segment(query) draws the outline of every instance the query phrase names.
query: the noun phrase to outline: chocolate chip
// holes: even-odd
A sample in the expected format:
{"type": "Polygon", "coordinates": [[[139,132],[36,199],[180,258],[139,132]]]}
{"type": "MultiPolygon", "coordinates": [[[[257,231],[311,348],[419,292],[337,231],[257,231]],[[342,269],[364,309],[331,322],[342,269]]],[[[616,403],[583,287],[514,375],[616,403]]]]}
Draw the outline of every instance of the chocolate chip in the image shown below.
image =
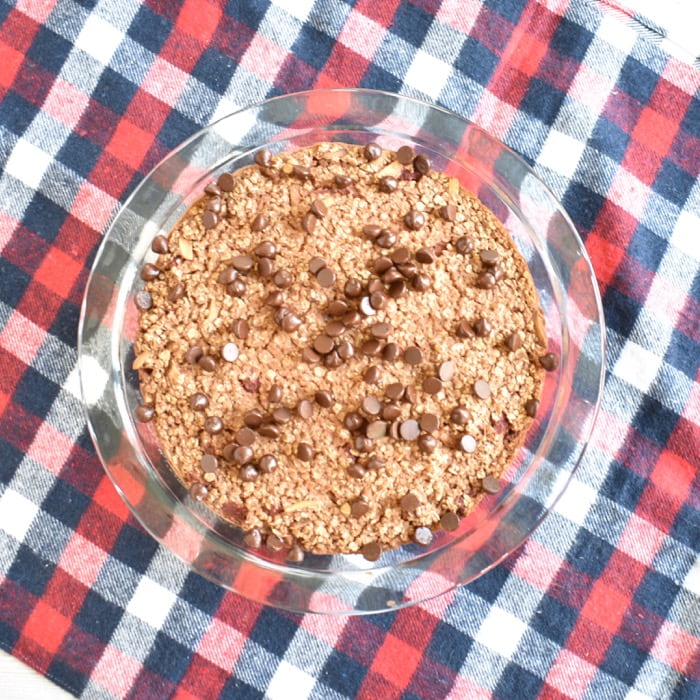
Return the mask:
{"type": "Polygon", "coordinates": [[[219,274],[217,280],[220,284],[224,285],[228,285],[238,278],[239,274],[233,267],[225,267],[219,274]]]}
{"type": "Polygon", "coordinates": [[[382,346],[381,342],[376,339],[371,339],[366,341],[362,344],[361,349],[364,354],[368,356],[374,356],[380,353],[382,346]]]}
{"type": "Polygon", "coordinates": [[[469,323],[465,320],[463,320],[458,323],[455,332],[458,337],[463,338],[474,337],[475,334],[473,329],[469,323]]]}
{"type": "Polygon", "coordinates": [[[382,229],[380,233],[376,239],[376,243],[379,247],[384,249],[391,248],[395,245],[397,240],[397,236],[395,232],[390,229],[382,229]]]}
{"type": "Polygon", "coordinates": [[[442,515],[440,519],[441,527],[446,531],[454,531],[458,529],[459,525],[459,518],[455,512],[449,511],[442,515]]]}
{"type": "Polygon", "coordinates": [[[358,518],[364,515],[369,512],[370,508],[369,504],[364,499],[360,497],[354,501],[351,505],[350,515],[354,518],[358,518]]]}
{"type": "Polygon", "coordinates": [[[380,557],[382,552],[380,544],[376,542],[372,542],[364,545],[361,550],[361,553],[365,560],[372,562],[377,561],[380,557]]]}
{"type": "Polygon", "coordinates": [[[229,342],[224,345],[221,350],[221,356],[225,361],[230,362],[235,362],[238,358],[240,353],[238,347],[235,343],[229,342]]]}
{"type": "Polygon", "coordinates": [[[373,471],[377,471],[382,468],[386,465],[386,460],[378,455],[374,455],[369,459],[365,465],[365,469],[373,471]]]}
{"type": "Polygon", "coordinates": [[[296,453],[298,458],[302,461],[307,462],[312,461],[314,454],[313,448],[307,443],[302,443],[298,444],[296,453]]]}
{"type": "Polygon", "coordinates": [[[153,303],[152,295],[145,289],[141,289],[136,293],[135,298],[135,304],[138,309],[142,311],[148,310],[152,307],[153,303]]]}
{"type": "Polygon", "coordinates": [[[204,189],[205,194],[212,196],[216,196],[216,197],[220,196],[222,192],[218,185],[214,182],[210,182],[204,189]]]}
{"type": "Polygon", "coordinates": [[[256,436],[251,426],[247,426],[239,429],[235,434],[234,438],[237,444],[243,446],[250,446],[255,442],[256,436]]]}
{"type": "Polygon", "coordinates": [[[559,364],[558,357],[553,353],[548,353],[543,356],[539,358],[540,365],[547,371],[552,371],[556,370],[559,364]]]}
{"type": "Polygon", "coordinates": [[[421,212],[412,208],[404,217],[404,222],[407,228],[411,230],[417,230],[421,228],[425,223],[425,215],[421,212]]]}
{"type": "Polygon", "coordinates": [[[444,382],[449,381],[453,378],[456,370],[454,362],[448,360],[440,364],[438,368],[438,376],[440,380],[444,382]]]}
{"type": "Polygon", "coordinates": [[[271,164],[271,160],[272,156],[271,152],[267,149],[261,149],[256,152],[254,159],[255,163],[260,166],[265,168],[269,168],[271,164]]]}
{"type": "Polygon", "coordinates": [[[302,324],[302,320],[293,312],[288,312],[282,320],[281,326],[284,331],[288,333],[294,332],[302,324]]]}
{"type": "Polygon", "coordinates": [[[382,291],[374,291],[369,298],[369,302],[371,307],[376,310],[380,310],[386,307],[388,300],[387,295],[382,291]]]}
{"type": "Polygon", "coordinates": [[[260,531],[256,529],[254,529],[245,534],[243,540],[244,544],[249,548],[256,549],[260,547],[262,543],[262,537],[260,531]]]}
{"type": "Polygon", "coordinates": [[[500,260],[500,255],[497,251],[488,249],[489,250],[480,251],[479,256],[481,261],[484,266],[491,267],[495,266],[500,260]]]}
{"type": "Polygon", "coordinates": [[[151,245],[151,249],[154,253],[159,254],[167,254],[169,251],[168,239],[162,235],[158,235],[152,240],[151,245]]]}
{"type": "Polygon", "coordinates": [[[404,279],[399,279],[391,283],[388,289],[388,293],[389,297],[396,299],[402,297],[406,292],[408,287],[404,279]]]}
{"type": "Polygon", "coordinates": [[[317,280],[320,286],[326,288],[330,287],[334,285],[336,280],[336,275],[330,268],[325,268],[320,270],[317,276],[317,280]]]}
{"type": "Polygon", "coordinates": [[[326,261],[321,257],[316,256],[310,259],[308,267],[310,272],[316,277],[321,271],[327,267],[326,261]]]}
{"type": "Polygon", "coordinates": [[[270,473],[275,470],[278,464],[277,458],[270,454],[266,454],[261,457],[259,461],[258,466],[259,471],[266,474],[270,473]]]}
{"type": "Polygon", "coordinates": [[[471,453],[475,452],[477,445],[475,438],[473,436],[465,434],[460,439],[460,447],[463,451],[467,453],[471,453]]]}
{"type": "MultiPolygon", "coordinates": [[[[269,222],[268,218],[262,213],[258,213],[253,219],[251,223],[251,230],[254,232],[259,232],[266,228],[269,222]]],[[[266,255],[262,257],[267,257],[266,255]]]]}
{"type": "Polygon", "coordinates": [[[438,443],[435,437],[431,435],[423,434],[418,438],[418,443],[419,447],[423,453],[428,454],[432,454],[437,448],[438,443]]]}
{"type": "Polygon", "coordinates": [[[356,412],[351,412],[346,414],[343,420],[344,426],[352,433],[361,430],[364,426],[366,422],[363,416],[356,412]]]}
{"type": "Polygon", "coordinates": [[[475,334],[479,337],[487,337],[492,330],[492,327],[490,323],[487,319],[481,318],[474,323],[473,328],[475,334]]]}
{"type": "Polygon", "coordinates": [[[414,290],[422,292],[428,290],[431,286],[432,282],[431,278],[427,274],[419,273],[412,277],[411,283],[414,290]]]}
{"type": "Polygon", "coordinates": [[[382,407],[380,401],[376,397],[370,396],[364,398],[361,405],[362,409],[366,414],[371,415],[378,415],[380,412],[382,407]]]}
{"type": "Polygon", "coordinates": [[[320,406],[324,408],[328,408],[332,406],[335,400],[334,396],[332,392],[327,390],[320,390],[315,392],[314,399],[320,406]]]}
{"type": "Polygon", "coordinates": [[[297,178],[303,181],[311,180],[311,172],[309,167],[297,164],[293,166],[292,171],[292,175],[297,178]]]}
{"type": "Polygon", "coordinates": [[[223,430],[223,423],[220,417],[216,416],[210,416],[205,419],[204,424],[204,428],[206,432],[213,435],[221,433],[223,430]]]}
{"type": "Polygon", "coordinates": [[[400,435],[400,420],[394,420],[391,424],[389,428],[389,436],[395,440],[399,439],[400,435]]]}
{"type": "Polygon", "coordinates": [[[358,280],[354,278],[351,278],[346,281],[344,288],[344,294],[349,298],[355,298],[359,296],[362,292],[362,283],[358,280]]]}
{"type": "Polygon", "coordinates": [[[185,288],[182,283],[178,282],[169,289],[167,299],[171,302],[175,302],[183,296],[185,292],[185,288]]]}
{"type": "Polygon", "coordinates": [[[273,277],[273,281],[275,285],[281,288],[287,288],[292,285],[293,279],[292,274],[288,270],[284,269],[280,269],[275,273],[273,277]]]}
{"type": "Polygon", "coordinates": [[[524,406],[526,414],[530,417],[534,418],[538,412],[539,406],[539,401],[535,399],[530,399],[525,402],[525,406],[524,406]]]}
{"type": "Polygon", "coordinates": [[[408,492],[401,498],[399,504],[402,510],[408,512],[412,512],[416,510],[420,505],[420,499],[412,492],[408,492]]]}
{"type": "MultiPolygon", "coordinates": [[[[353,310],[350,311],[342,317],[342,321],[346,327],[350,328],[358,326],[362,323],[362,315],[357,311],[353,310]]],[[[374,310],[372,310],[372,314],[375,314],[374,310]]]]}
{"type": "Polygon", "coordinates": [[[522,345],[522,339],[519,333],[517,331],[508,335],[504,340],[504,344],[509,351],[513,352],[519,349],[522,345]]]}
{"type": "Polygon", "coordinates": [[[378,184],[379,190],[385,193],[392,193],[397,190],[398,185],[398,181],[394,177],[390,176],[385,176],[380,179],[378,184]]]}
{"type": "Polygon", "coordinates": [[[416,366],[420,364],[423,360],[423,356],[421,350],[416,346],[409,346],[404,352],[403,358],[405,362],[412,366],[416,366]]]}
{"type": "Polygon", "coordinates": [[[234,442],[232,442],[225,445],[222,450],[222,455],[225,460],[229,461],[233,461],[233,453],[239,445],[234,442]]]}
{"type": "Polygon", "coordinates": [[[353,182],[352,178],[346,175],[342,174],[336,174],[334,177],[334,183],[337,187],[341,188],[345,188],[350,186],[353,182]]]}
{"type": "Polygon", "coordinates": [[[195,483],[190,487],[189,492],[190,496],[199,502],[203,501],[207,494],[209,490],[204,485],[199,483],[195,483]]]}
{"type": "Polygon", "coordinates": [[[380,375],[380,369],[376,366],[369,366],[365,371],[363,375],[363,381],[369,384],[375,384],[379,381],[380,375]]]}
{"type": "Polygon", "coordinates": [[[343,334],[346,330],[345,326],[342,322],[338,321],[332,321],[325,325],[324,330],[325,334],[333,338],[338,337],[343,334]]]}
{"type": "Polygon", "coordinates": [[[441,380],[437,377],[433,376],[429,376],[424,379],[422,385],[423,391],[429,394],[433,395],[439,393],[442,389],[442,384],[441,380]]]}
{"type": "Polygon", "coordinates": [[[411,147],[406,145],[400,147],[396,153],[396,160],[403,165],[407,165],[411,164],[414,158],[414,153],[411,147]]]}
{"type": "Polygon", "coordinates": [[[489,384],[484,380],[479,379],[474,382],[473,387],[473,391],[476,397],[480,399],[484,400],[489,398],[491,394],[491,390],[489,384]]]}
{"type": "Polygon", "coordinates": [[[208,395],[198,392],[190,396],[189,402],[189,406],[191,410],[196,411],[204,411],[209,405],[209,400],[208,395]]]}
{"type": "Polygon", "coordinates": [[[397,382],[389,384],[385,389],[385,396],[392,401],[398,401],[402,399],[405,391],[405,388],[403,384],[397,382]]]}
{"type": "Polygon", "coordinates": [[[292,415],[290,410],[285,407],[276,407],[271,414],[272,420],[277,424],[285,424],[291,420],[292,415]]]}
{"type": "Polygon", "coordinates": [[[500,484],[498,480],[491,475],[486,475],[482,480],[482,489],[487,493],[492,494],[497,494],[500,490],[500,484]]]}
{"type": "Polygon", "coordinates": [[[223,192],[230,192],[234,189],[235,185],[235,180],[234,176],[230,173],[222,173],[217,179],[217,185],[219,189],[223,192]]]}
{"type": "Polygon", "coordinates": [[[445,220],[451,222],[455,220],[457,209],[454,204],[449,203],[444,205],[439,208],[439,215],[445,220]]]}
{"type": "Polygon", "coordinates": [[[307,420],[311,418],[313,414],[313,406],[311,401],[307,399],[302,399],[297,405],[296,409],[297,413],[302,419],[307,420]]]}
{"type": "Polygon", "coordinates": [[[469,421],[471,417],[471,413],[466,407],[462,406],[457,406],[453,408],[450,414],[450,421],[457,425],[464,425],[469,421]]]}
{"type": "Polygon", "coordinates": [[[271,241],[267,240],[269,241],[264,241],[257,245],[254,251],[257,256],[263,258],[269,258],[271,259],[275,257],[277,252],[275,244],[271,241]]]}
{"type": "Polygon", "coordinates": [[[397,248],[392,252],[390,257],[394,264],[398,265],[406,263],[411,259],[411,253],[408,247],[403,246],[397,248]]]}
{"type": "Polygon", "coordinates": [[[147,281],[152,280],[156,278],[160,275],[160,271],[154,264],[150,263],[145,263],[142,267],[140,271],[140,276],[142,280],[147,281]]]}
{"type": "Polygon", "coordinates": [[[402,275],[405,279],[411,280],[418,273],[418,269],[415,263],[410,261],[408,262],[397,265],[397,269],[402,275]]]}
{"type": "Polygon", "coordinates": [[[252,460],[253,456],[253,451],[251,447],[247,446],[239,446],[234,450],[233,455],[233,461],[240,465],[248,464],[252,460]]]}
{"type": "Polygon", "coordinates": [[[397,281],[403,281],[403,276],[399,270],[395,267],[393,267],[384,272],[381,276],[381,281],[386,285],[390,285],[397,281]]]}
{"type": "Polygon", "coordinates": [[[421,430],[426,432],[431,433],[439,429],[439,419],[437,415],[430,413],[425,413],[420,416],[419,423],[421,430]]]}
{"type": "Polygon", "coordinates": [[[382,351],[382,357],[385,361],[392,362],[396,361],[400,354],[400,350],[398,345],[394,342],[390,342],[385,345],[382,351]]]}
{"type": "Polygon", "coordinates": [[[433,539],[433,534],[430,528],[423,526],[416,528],[413,537],[414,541],[418,544],[422,546],[429,546],[433,539]]]}
{"type": "Polygon", "coordinates": [[[423,247],[416,251],[415,257],[418,262],[425,264],[430,264],[435,261],[435,257],[434,250],[430,248],[423,247]]]}
{"type": "Polygon", "coordinates": [[[342,340],[338,345],[336,351],[341,359],[346,361],[355,355],[355,346],[351,343],[346,340],[342,340]]]}
{"type": "Polygon", "coordinates": [[[218,466],[218,460],[214,455],[210,454],[205,454],[201,457],[200,464],[201,468],[204,472],[208,473],[212,473],[216,471],[218,466]]]}
{"type": "Polygon", "coordinates": [[[303,561],[305,555],[303,550],[298,544],[294,544],[290,549],[286,557],[287,561],[294,563],[299,563],[303,561]]]}
{"type": "Polygon", "coordinates": [[[312,212],[308,212],[303,215],[301,223],[302,229],[308,234],[312,234],[316,228],[317,218],[312,212]]]}
{"type": "Polygon", "coordinates": [[[258,432],[261,436],[273,439],[278,439],[281,434],[281,430],[277,425],[271,423],[259,426],[258,432]]]}
{"type": "Polygon", "coordinates": [[[135,411],[135,416],[138,421],[143,423],[151,421],[155,414],[154,407],[150,404],[142,404],[137,407],[135,411]]]}
{"type": "Polygon", "coordinates": [[[374,265],[374,270],[378,275],[382,275],[389,270],[393,268],[393,263],[390,258],[385,256],[381,256],[375,260],[374,265]]]}
{"type": "Polygon", "coordinates": [[[345,301],[341,299],[337,299],[332,301],[328,305],[327,310],[328,314],[334,317],[339,317],[344,315],[350,309],[349,304],[345,301]]]}
{"type": "Polygon", "coordinates": [[[204,228],[208,230],[213,228],[217,225],[218,221],[218,216],[213,212],[209,210],[205,210],[202,215],[202,224],[204,228]]]}
{"type": "Polygon", "coordinates": [[[389,335],[391,331],[391,325],[385,322],[375,323],[370,329],[370,332],[373,337],[379,339],[386,339],[389,335]]]}
{"type": "Polygon", "coordinates": [[[389,421],[393,421],[399,418],[401,414],[401,409],[399,405],[395,403],[390,403],[385,405],[382,409],[381,416],[383,420],[389,421]]]}
{"type": "Polygon", "coordinates": [[[409,419],[402,422],[399,429],[399,434],[403,439],[411,441],[416,440],[420,434],[420,429],[417,421],[413,419],[409,419]]]}
{"type": "Polygon", "coordinates": [[[455,247],[458,253],[465,255],[470,254],[473,250],[474,246],[472,240],[467,236],[462,236],[455,241],[455,247]]]}
{"type": "Polygon", "coordinates": [[[245,425],[251,428],[256,428],[262,424],[264,419],[263,413],[256,409],[254,409],[247,412],[243,415],[243,421],[245,425]]]}
{"type": "Polygon", "coordinates": [[[362,465],[357,462],[352,462],[347,470],[349,476],[350,476],[354,479],[360,479],[367,473],[362,465]]]}
{"type": "Polygon", "coordinates": [[[373,441],[364,435],[358,434],[353,437],[353,446],[356,451],[363,453],[370,452],[373,445],[373,441]]]}
{"type": "Polygon", "coordinates": [[[426,175],[430,170],[430,162],[428,158],[424,155],[421,154],[416,156],[413,160],[413,166],[414,170],[422,176],[426,175]]]}
{"type": "Polygon", "coordinates": [[[373,161],[379,158],[382,154],[382,150],[380,146],[375,142],[370,142],[364,147],[363,152],[364,156],[367,161],[373,161]]]}
{"type": "Polygon", "coordinates": [[[186,353],[184,357],[185,361],[190,364],[196,364],[203,355],[203,351],[201,347],[196,345],[189,348],[186,353]]]}
{"type": "Polygon", "coordinates": [[[362,227],[362,231],[365,237],[373,241],[377,239],[382,231],[381,227],[377,225],[373,224],[367,224],[362,227]]]}
{"type": "Polygon", "coordinates": [[[226,288],[228,295],[239,298],[243,296],[246,290],[246,286],[245,282],[241,279],[234,279],[226,288]]]}
{"type": "Polygon", "coordinates": [[[265,304],[274,308],[280,307],[284,303],[284,298],[281,292],[277,290],[270,292],[267,296],[265,300],[265,304]]]}
{"type": "Polygon", "coordinates": [[[302,351],[302,358],[306,363],[311,364],[315,364],[321,362],[321,356],[317,353],[310,347],[305,347],[302,351]]]}
{"type": "Polygon", "coordinates": [[[217,364],[216,360],[213,356],[205,354],[201,356],[197,362],[198,366],[204,370],[208,372],[212,372],[216,370],[217,364]]]}
{"type": "Polygon", "coordinates": [[[274,552],[280,551],[285,547],[283,540],[276,535],[270,534],[266,539],[265,543],[267,548],[274,552]]]}
{"type": "Polygon", "coordinates": [[[205,207],[206,210],[209,210],[217,214],[221,213],[222,206],[222,202],[219,196],[214,198],[210,199],[206,202],[205,207]]]}
{"type": "Polygon", "coordinates": [[[328,211],[327,207],[322,199],[316,198],[312,203],[310,207],[311,213],[318,218],[323,218],[327,215],[328,211]]]}
{"type": "Polygon", "coordinates": [[[388,425],[386,422],[379,420],[368,423],[365,430],[366,437],[372,440],[381,438],[387,435],[387,431],[388,425]]]}
{"type": "Polygon", "coordinates": [[[313,343],[313,349],[317,352],[322,355],[326,355],[332,351],[334,347],[334,343],[333,339],[326,335],[322,334],[315,339],[313,343]]]}
{"type": "Polygon", "coordinates": [[[476,283],[477,287],[484,289],[490,289],[495,286],[496,282],[494,275],[488,272],[484,272],[479,274],[477,278],[476,283]]]}
{"type": "Polygon", "coordinates": [[[417,389],[412,385],[408,385],[405,390],[403,400],[407,402],[412,405],[416,403],[417,397],[417,389]]]}

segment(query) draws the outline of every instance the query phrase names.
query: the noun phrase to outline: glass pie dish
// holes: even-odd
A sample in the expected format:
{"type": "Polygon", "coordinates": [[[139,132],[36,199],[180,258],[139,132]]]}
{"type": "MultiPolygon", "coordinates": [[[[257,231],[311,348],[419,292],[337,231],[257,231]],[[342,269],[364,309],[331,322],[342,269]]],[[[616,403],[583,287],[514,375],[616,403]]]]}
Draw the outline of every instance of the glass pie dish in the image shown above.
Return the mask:
{"type": "Polygon", "coordinates": [[[552,194],[518,155],[476,126],[443,108],[385,92],[356,89],[310,91],[277,97],[235,112],[197,133],[168,155],[139,185],[113,221],[96,256],[83,303],[79,328],[79,370],[89,429],[106,472],[135,517],[151,535],[205,578],[256,601],[295,612],[362,614],[390,610],[424,601],[475,579],[509,555],[532,533],[562,494],[582,458],[594,424],[603,386],[605,332],[599,294],[588,257],[573,224],[552,194]],[[252,163],[254,155],[262,147],[278,153],[325,141],[365,144],[373,140],[389,150],[407,144],[429,157],[433,167],[455,177],[499,217],[528,263],[546,321],[550,350],[561,357],[557,370],[547,373],[538,415],[520,451],[503,476],[501,491],[485,496],[454,532],[438,532],[428,547],[409,544],[384,553],[375,563],[356,555],[323,556],[308,554],[301,563],[290,563],[274,553],[244,546],[243,532],[193,499],[164,459],[154,429],[133,419],[140,401],[138,375],[131,367],[139,315],[133,298],[143,284],[138,273],[145,262],[153,261],[150,243],[157,234],[167,235],[214,177],[252,163]]]}

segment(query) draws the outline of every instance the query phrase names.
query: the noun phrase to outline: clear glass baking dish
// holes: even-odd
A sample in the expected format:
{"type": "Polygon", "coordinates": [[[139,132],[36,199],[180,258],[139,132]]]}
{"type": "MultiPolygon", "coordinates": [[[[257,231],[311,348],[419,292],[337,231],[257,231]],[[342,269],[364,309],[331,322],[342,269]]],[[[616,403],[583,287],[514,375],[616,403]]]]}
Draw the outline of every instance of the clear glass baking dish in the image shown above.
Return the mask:
{"type": "Polygon", "coordinates": [[[290,611],[359,614],[395,609],[432,598],[478,577],[509,555],[532,533],[560,497],[584,455],[601,399],[604,371],[605,332],[599,294],[588,256],[572,223],[554,196],[522,159],[503,144],[458,115],[427,103],[380,91],[343,89],[310,91],[273,98],[233,113],[192,136],[163,160],[138,186],[112,223],[95,258],[82,306],[79,330],[79,370],[89,429],[104,468],[133,514],[152,536],[203,576],[250,599],[290,611]],[[138,315],[132,297],[142,286],[139,269],[154,257],[149,244],[158,233],[167,234],[213,178],[251,163],[257,149],[288,150],[321,141],[376,142],[389,149],[405,144],[429,156],[433,167],[458,177],[464,187],[479,197],[503,222],[527,261],[540,296],[551,350],[561,356],[558,370],[548,373],[537,419],[516,459],[505,473],[501,492],[486,496],[455,532],[439,532],[427,549],[411,544],[385,553],[374,563],[359,556],[308,556],[299,564],[285,562],[283,554],[245,548],[242,532],[192,499],[165,462],[153,428],[132,418],[139,401],[138,379],[131,366],[138,315]]]}

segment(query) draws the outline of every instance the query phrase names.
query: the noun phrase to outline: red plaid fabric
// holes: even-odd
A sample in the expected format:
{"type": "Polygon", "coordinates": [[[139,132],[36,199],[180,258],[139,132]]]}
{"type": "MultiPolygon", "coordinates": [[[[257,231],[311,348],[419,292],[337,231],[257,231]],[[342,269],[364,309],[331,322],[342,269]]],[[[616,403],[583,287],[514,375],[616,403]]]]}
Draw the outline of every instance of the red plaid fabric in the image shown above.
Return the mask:
{"type": "Polygon", "coordinates": [[[224,4],[206,1],[62,0],[10,3],[0,3],[0,615],[0,645],[72,693],[84,698],[700,698],[700,232],[700,73],[598,4],[581,0],[385,0],[241,0],[224,4]],[[105,477],[86,432],[75,370],[77,318],[90,263],[109,220],[137,183],[160,158],[193,132],[239,106],[292,90],[361,85],[413,95],[442,104],[475,121],[523,155],[562,201],[585,239],[601,288],[609,338],[605,399],[587,457],[554,512],[517,553],[470,585],[414,608],[363,618],[295,616],[248,602],[194,575],[139,528],[105,477]]]}

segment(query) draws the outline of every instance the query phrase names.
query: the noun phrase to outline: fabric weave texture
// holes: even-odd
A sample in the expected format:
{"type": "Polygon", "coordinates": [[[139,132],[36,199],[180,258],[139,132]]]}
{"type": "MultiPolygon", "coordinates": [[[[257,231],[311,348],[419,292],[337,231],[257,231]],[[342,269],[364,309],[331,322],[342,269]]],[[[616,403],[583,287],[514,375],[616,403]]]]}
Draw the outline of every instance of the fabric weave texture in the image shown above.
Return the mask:
{"type": "Polygon", "coordinates": [[[601,4],[580,0],[176,0],[0,0],[0,646],[80,698],[405,698],[592,698],[700,699],[700,72],[640,34],[601,4]],[[584,239],[601,289],[608,337],[606,390],[589,450],[565,495],[525,545],[487,575],[436,600],[392,613],[356,618],[293,615],[255,604],[203,580],[147,535],[130,515],[101,468],[85,426],[76,370],[76,327],[88,272],[100,239],[120,205],[158,160],[198,129],[246,104],[304,88],[356,86],[388,90],[438,103],[472,120],[524,156],[562,202],[584,239]]]}

